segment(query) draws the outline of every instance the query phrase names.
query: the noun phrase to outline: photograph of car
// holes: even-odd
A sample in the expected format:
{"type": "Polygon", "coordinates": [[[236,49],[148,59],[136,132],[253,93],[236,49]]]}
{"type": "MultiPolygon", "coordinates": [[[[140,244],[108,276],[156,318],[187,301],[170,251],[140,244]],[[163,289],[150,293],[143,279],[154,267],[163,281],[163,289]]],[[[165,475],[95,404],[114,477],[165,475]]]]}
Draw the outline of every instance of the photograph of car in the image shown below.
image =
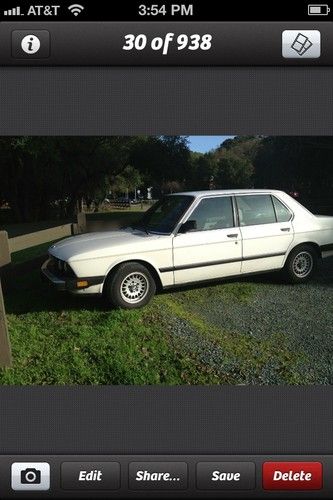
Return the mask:
{"type": "Polygon", "coordinates": [[[333,385],[333,331],[333,136],[224,135],[220,136],[44,136],[0,137],[0,331],[4,368],[0,368],[0,385],[333,385]]]}
{"type": "Polygon", "coordinates": [[[136,224],[117,231],[79,235],[60,241],[49,248],[49,259],[42,265],[42,273],[59,290],[68,290],[74,293],[104,294],[113,306],[127,308],[142,307],[150,301],[157,289],[233,276],[274,271],[283,269],[286,278],[293,283],[300,283],[310,279],[315,271],[318,260],[333,254],[333,217],[314,215],[289,195],[280,190],[247,190],[202,191],[173,194],[166,196],[152,206],[136,224]]]}

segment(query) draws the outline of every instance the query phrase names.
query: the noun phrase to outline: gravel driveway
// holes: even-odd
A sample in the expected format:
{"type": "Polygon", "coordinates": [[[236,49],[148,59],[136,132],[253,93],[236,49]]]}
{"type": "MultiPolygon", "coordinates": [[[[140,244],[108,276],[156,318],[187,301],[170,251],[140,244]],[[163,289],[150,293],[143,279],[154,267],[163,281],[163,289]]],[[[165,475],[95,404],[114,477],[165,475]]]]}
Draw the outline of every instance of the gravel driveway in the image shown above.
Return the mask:
{"type": "Polygon", "coordinates": [[[249,384],[333,384],[333,258],[328,258],[320,265],[317,274],[311,282],[303,285],[291,285],[283,283],[279,274],[263,275],[231,281],[216,285],[180,291],[169,294],[170,302],[173,313],[168,321],[168,329],[172,336],[178,340],[190,355],[194,355],[202,362],[220,375],[222,383],[249,384]]]}

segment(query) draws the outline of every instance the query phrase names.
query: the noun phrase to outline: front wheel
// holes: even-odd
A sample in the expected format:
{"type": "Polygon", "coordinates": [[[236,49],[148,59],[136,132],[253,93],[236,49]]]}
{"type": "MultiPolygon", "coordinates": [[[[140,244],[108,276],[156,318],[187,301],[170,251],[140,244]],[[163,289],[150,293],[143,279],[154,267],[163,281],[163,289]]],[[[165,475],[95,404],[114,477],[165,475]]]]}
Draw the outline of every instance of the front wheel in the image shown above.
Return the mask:
{"type": "Polygon", "coordinates": [[[113,306],[128,309],[140,308],[149,303],[156,291],[156,286],[155,281],[149,270],[144,265],[133,262],[129,262],[121,265],[119,267],[107,280],[104,287],[106,297],[113,306]]]}
{"type": "Polygon", "coordinates": [[[294,283],[300,283],[308,281],[313,275],[316,269],[317,265],[318,257],[313,247],[309,245],[302,245],[292,250],[287,259],[284,270],[287,278],[289,282],[294,283]]]}

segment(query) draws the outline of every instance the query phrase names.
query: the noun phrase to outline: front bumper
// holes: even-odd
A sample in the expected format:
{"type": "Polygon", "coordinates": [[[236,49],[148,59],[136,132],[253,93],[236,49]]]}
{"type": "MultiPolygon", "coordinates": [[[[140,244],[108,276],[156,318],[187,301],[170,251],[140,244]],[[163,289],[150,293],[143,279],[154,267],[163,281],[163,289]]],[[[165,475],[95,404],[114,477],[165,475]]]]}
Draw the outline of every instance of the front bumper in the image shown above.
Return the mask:
{"type": "Polygon", "coordinates": [[[104,280],[104,276],[90,277],[67,277],[56,275],[53,270],[50,270],[52,259],[47,259],[43,264],[41,268],[41,276],[43,280],[48,282],[52,284],[58,291],[76,291],[83,290],[96,285],[102,284],[104,280]],[[83,287],[81,283],[85,283],[83,287]]]}

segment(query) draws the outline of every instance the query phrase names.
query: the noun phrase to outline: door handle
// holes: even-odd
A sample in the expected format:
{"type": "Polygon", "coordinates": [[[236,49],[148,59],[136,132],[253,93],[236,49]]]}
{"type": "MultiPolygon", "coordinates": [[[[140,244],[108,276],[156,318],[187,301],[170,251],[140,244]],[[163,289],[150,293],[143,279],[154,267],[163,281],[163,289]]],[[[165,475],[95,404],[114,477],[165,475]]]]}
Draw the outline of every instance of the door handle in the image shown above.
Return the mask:
{"type": "Polygon", "coordinates": [[[227,237],[230,238],[237,238],[238,237],[238,233],[234,233],[232,234],[227,234],[227,237]]]}
{"type": "Polygon", "coordinates": [[[284,227],[286,228],[280,228],[281,231],[285,232],[289,232],[290,230],[290,228],[288,227],[284,227]]]}

